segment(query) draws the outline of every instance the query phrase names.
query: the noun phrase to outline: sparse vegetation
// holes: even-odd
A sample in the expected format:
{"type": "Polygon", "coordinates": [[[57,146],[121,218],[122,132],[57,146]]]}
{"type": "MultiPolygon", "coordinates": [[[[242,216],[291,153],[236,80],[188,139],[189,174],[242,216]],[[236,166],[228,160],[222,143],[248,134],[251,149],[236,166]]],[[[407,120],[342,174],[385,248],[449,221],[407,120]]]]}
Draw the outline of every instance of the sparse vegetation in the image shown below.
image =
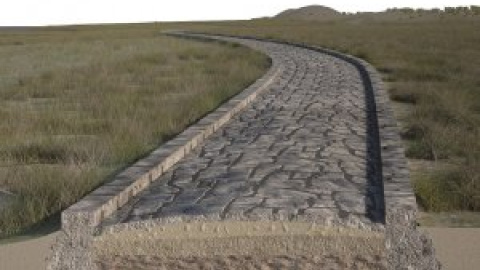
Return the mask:
{"type": "Polygon", "coordinates": [[[135,25],[72,27],[6,30],[0,37],[0,125],[0,188],[15,194],[15,200],[0,213],[0,237],[13,234],[63,209],[73,203],[121,169],[155,148],[261,76],[269,66],[269,62],[265,56],[244,47],[182,40],[160,36],[160,28],[155,24],[135,25]]]}
{"type": "Polygon", "coordinates": [[[381,71],[390,91],[392,100],[409,104],[411,109],[407,118],[402,120],[404,127],[403,133],[408,157],[412,159],[424,159],[430,161],[435,169],[420,168],[422,177],[412,177],[418,200],[426,210],[435,211],[463,210],[470,211],[480,211],[480,84],[479,76],[480,58],[480,16],[476,16],[477,7],[441,10],[425,12],[410,10],[395,11],[428,14],[419,19],[408,19],[388,15],[393,11],[380,14],[363,14],[343,16],[327,21],[315,21],[271,19],[254,20],[247,22],[228,22],[204,24],[184,24],[183,28],[205,32],[247,35],[299,42],[325,47],[348,53],[368,60],[381,71]],[[448,163],[448,169],[440,168],[448,163]]]}

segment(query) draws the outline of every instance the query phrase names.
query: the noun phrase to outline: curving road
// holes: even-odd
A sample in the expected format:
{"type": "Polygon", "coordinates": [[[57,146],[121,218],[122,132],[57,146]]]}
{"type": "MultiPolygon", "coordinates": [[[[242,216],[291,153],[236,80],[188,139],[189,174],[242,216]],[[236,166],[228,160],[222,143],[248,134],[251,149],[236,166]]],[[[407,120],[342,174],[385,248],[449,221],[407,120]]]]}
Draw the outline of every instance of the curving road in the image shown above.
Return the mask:
{"type": "Polygon", "coordinates": [[[173,216],[198,215],[218,216],[221,220],[236,216],[250,217],[269,216],[290,220],[308,216],[327,225],[339,223],[361,228],[379,226],[384,222],[384,205],[382,184],[375,166],[377,162],[375,124],[371,119],[368,94],[358,71],[353,65],[334,57],[307,49],[292,46],[260,41],[231,38],[222,38],[255,48],[269,55],[276,65],[282,66],[282,71],[271,87],[195,150],[108,219],[104,225],[163,218],[173,216]]]}
{"type": "Polygon", "coordinates": [[[62,233],[57,240],[49,269],[320,269],[439,269],[431,244],[425,236],[416,229],[416,202],[409,180],[408,170],[397,128],[378,74],[368,63],[338,53],[273,42],[183,33],[171,34],[204,39],[220,39],[243,44],[263,52],[272,58],[273,68],[253,85],[145,158],[139,161],[62,213],[62,233]]]}

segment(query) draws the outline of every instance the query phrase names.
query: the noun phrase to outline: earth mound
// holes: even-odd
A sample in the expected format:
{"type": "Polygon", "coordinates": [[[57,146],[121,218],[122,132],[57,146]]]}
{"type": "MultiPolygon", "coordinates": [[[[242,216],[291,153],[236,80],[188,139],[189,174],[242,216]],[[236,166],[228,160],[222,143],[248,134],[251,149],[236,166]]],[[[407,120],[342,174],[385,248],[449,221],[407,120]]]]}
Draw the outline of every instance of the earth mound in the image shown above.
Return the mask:
{"type": "Polygon", "coordinates": [[[313,5],[295,9],[289,9],[282,12],[275,16],[274,18],[278,19],[299,20],[314,20],[333,19],[342,16],[341,13],[331,8],[319,5],[313,5]]]}

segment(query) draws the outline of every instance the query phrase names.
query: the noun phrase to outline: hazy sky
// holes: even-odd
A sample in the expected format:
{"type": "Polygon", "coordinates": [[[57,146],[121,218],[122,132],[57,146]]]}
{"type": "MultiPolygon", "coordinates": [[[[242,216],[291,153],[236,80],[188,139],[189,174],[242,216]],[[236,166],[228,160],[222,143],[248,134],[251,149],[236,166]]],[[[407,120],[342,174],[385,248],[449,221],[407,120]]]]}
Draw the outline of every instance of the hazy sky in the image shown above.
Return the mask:
{"type": "Polygon", "coordinates": [[[75,24],[121,22],[166,21],[245,19],[266,16],[272,16],[285,9],[315,4],[328,6],[341,11],[351,12],[362,11],[380,11],[390,7],[403,7],[426,8],[467,5],[480,5],[480,0],[401,0],[365,0],[361,1],[333,0],[206,0],[77,0],[2,0],[0,7],[0,26],[54,25],[59,24],[75,24]]]}

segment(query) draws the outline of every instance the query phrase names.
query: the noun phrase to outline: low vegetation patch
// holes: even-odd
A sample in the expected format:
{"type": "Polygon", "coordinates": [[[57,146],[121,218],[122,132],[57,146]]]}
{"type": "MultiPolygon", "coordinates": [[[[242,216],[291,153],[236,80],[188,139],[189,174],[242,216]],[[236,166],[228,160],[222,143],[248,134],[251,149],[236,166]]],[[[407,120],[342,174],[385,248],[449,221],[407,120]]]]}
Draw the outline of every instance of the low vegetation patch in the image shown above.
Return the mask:
{"type": "Polygon", "coordinates": [[[196,42],[160,36],[161,29],[155,24],[143,25],[101,26],[24,29],[14,32],[10,31],[0,37],[0,144],[0,188],[14,194],[14,200],[0,214],[0,238],[16,233],[67,207],[124,167],[140,158],[250,84],[264,73],[270,64],[266,57],[247,48],[210,42],[196,42]]]}
{"type": "MultiPolygon", "coordinates": [[[[254,20],[246,22],[222,22],[206,24],[183,24],[184,29],[218,33],[255,36],[310,44],[330,48],[366,59],[379,69],[387,83],[392,100],[413,105],[403,132],[406,141],[407,157],[414,159],[424,159],[454,166],[454,170],[434,170],[422,169],[422,176],[426,173],[429,177],[413,178],[416,193],[422,206],[431,211],[458,210],[480,211],[480,81],[479,77],[480,57],[480,17],[477,6],[468,8],[449,8],[445,11],[437,10],[392,10],[378,14],[339,14],[334,18],[314,20],[311,14],[307,17],[283,19],[279,18],[254,20]]],[[[299,17],[306,11],[300,10],[299,17]]]]}
{"type": "Polygon", "coordinates": [[[480,188],[478,179],[472,179],[479,172],[465,171],[463,169],[452,169],[448,170],[444,169],[439,171],[415,178],[414,183],[414,187],[417,192],[417,199],[420,204],[431,211],[440,212],[445,212],[461,210],[473,211],[480,208],[480,201],[476,199],[480,196],[480,188]]]}

